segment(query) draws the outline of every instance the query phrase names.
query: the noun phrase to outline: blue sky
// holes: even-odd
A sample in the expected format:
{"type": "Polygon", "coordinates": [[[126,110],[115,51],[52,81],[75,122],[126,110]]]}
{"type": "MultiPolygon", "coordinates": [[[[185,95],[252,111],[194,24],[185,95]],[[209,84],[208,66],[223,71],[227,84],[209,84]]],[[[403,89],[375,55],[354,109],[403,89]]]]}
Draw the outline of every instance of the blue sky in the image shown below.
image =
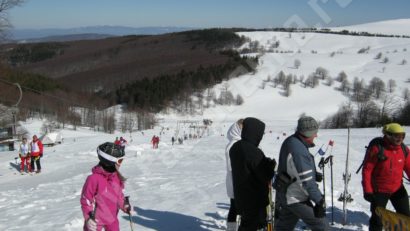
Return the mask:
{"type": "Polygon", "coordinates": [[[340,26],[392,19],[410,18],[410,0],[396,0],[392,1],[384,0],[253,0],[164,0],[26,0],[26,3],[19,7],[13,8],[9,13],[9,18],[15,29],[65,28],[104,25],[127,26],[137,27],[154,26],[210,27],[250,27],[254,28],[275,27],[280,27],[288,24],[314,26],[340,26]]]}

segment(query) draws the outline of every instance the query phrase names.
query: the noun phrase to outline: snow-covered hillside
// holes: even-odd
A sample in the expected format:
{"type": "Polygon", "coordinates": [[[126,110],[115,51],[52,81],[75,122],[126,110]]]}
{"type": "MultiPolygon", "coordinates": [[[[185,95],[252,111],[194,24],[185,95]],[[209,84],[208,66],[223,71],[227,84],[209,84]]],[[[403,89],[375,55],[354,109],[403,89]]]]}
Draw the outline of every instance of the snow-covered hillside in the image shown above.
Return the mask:
{"type": "MultiPolygon", "coordinates": [[[[266,48],[275,41],[280,41],[279,53],[252,54],[260,56],[260,65],[255,73],[234,78],[213,87],[217,93],[226,85],[234,95],[241,94],[245,101],[242,106],[215,106],[205,110],[202,115],[184,116],[173,114],[160,114],[158,126],[142,132],[106,134],[79,127],[76,131],[67,128],[61,131],[65,141],[60,145],[45,148],[42,173],[33,175],[19,175],[15,152],[0,152],[0,211],[0,230],[9,231],[32,230],[53,231],[58,230],[73,231],[82,229],[83,221],[79,200],[82,186],[92,167],[98,163],[96,147],[103,142],[112,141],[118,136],[124,136],[129,142],[126,151],[126,158],[120,170],[127,178],[125,194],[130,196],[131,202],[138,214],[131,218],[136,230],[187,231],[224,230],[229,204],[225,188],[225,159],[224,148],[227,143],[226,134],[228,127],[239,118],[254,116],[268,124],[260,146],[267,156],[277,159],[281,143],[286,137],[294,132],[298,115],[305,113],[321,120],[334,113],[342,103],[348,100],[341,92],[335,90],[338,82],[330,87],[321,82],[317,88],[304,88],[299,84],[292,85],[291,97],[283,97],[283,88],[274,88],[270,82],[262,89],[262,85],[269,75],[273,78],[279,71],[306,77],[318,67],[327,69],[330,76],[335,77],[342,71],[346,72],[350,82],[356,77],[362,78],[367,82],[376,76],[384,80],[394,79],[398,85],[393,93],[399,96],[404,89],[409,87],[407,81],[410,77],[410,64],[400,65],[403,59],[410,61],[410,39],[363,37],[308,33],[244,32],[239,34],[250,38],[266,48]],[[171,145],[171,138],[178,128],[177,122],[183,120],[196,120],[201,123],[203,118],[212,119],[213,123],[200,139],[188,139],[181,145],[171,145]],[[161,130],[159,149],[151,149],[150,139],[154,135],[159,135],[161,130]],[[384,64],[374,57],[380,52],[390,61],[384,64]],[[359,49],[370,47],[368,53],[358,54],[359,49]],[[294,67],[295,58],[301,61],[299,69],[294,67]]],[[[367,230],[367,223],[370,213],[369,204],[362,198],[361,175],[353,174],[361,163],[367,143],[374,137],[381,135],[381,128],[351,129],[349,167],[352,174],[349,190],[354,200],[348,206],[348,225],[342,226],[342,203],[337,200],[343,189],[343,175],[347,150],[347,129],[320,130],[315,146],[310,152],[316,153],[321,145],[325,149],[330,139],[336,141],[333,149],[329,147],[326,155],[334,155],[334,224],[331,230],[367,230]]],[[[44,121],[30,120],[21,123],[31,135],[39,134],[44,121]]],[[[331,219],[330,168],[326,167],[326,190],[327,218],[331,219]]],[[[119,217],[121,230],[130,230],[130,221],[127,215],[120,213],[119,217]]],[[[193,133],[189,123],[179,127],[179,134],[193,133]]],[[[406,136],[405,143],[410,144],[410,137],[406,136]]],[[[321,156],[315,155],[317,163],[321,156]]],[[[405,188],[410,189],[409,184],[405,183],[405,188]]]]}
{"type": "Polygon", "coordinates": [[[243,32],[238,34],[248,37],[253,41],[258,41],[260,47],[267,49],[276,41],[280,41],[280,46],[272,52],[268,52],[253,55],[260,55],[260,64],[257,69],[256,73],[244,75],[219,84],[213,88],[217,94],[228,84],[228,89],[235,96],[239,93],[244,99],[245,103],[240,106],[220,106],[209,109],[204,112],[205,117],[215,116],[220,120],[227,120],[232,121],[239,117],[254,116],[266,121],[273,120],[296,120],[300,114],[305,113],[312,115],[321,120],[336,112],[341,104],[350,100],[335,88],[340,87],[340,83],[335,81],[332,86],[327,86],[325,81],[321,81],[317,88],[304,88],[300,82],[291,86],[291,97],[282,96],[284,91],[281,87],[274,88],[272,82],[263,83],[269,78],[273,79],[282,70],[286,75],[291,74],[300,78],[302,75],[305,79],[319,67],[326,69],[333,80],[343,71],[347,74],[349,83],[353,83],[355,77],[362,79],[366,85],[376,76],[387,84],[390,79],[394,80],[397,86],[392,94],[387,97],[396,97],[403,99],[403,90],[410,87],[408,81],[410,77],[410,64],[406,63],[410,60],[410,38],[391,38],[347,36],[329,34],[307,33],[261,32],[243,32]],[[301,64],[297,69],[294,65],[295,60],[299,60],[301,64]],[[364,48],[369,50],[363,54],[357,52],[364,48]],[[380,52],[381,58],[375,59],[380,52]],[[263,90],[261,85],[265,85],[263,90]],[[388,61],[384,62],[385,57],[388,61]]]}
{"type": "Polygon", "coordinates": [[[357,25],[348,26],[331,28],[333,31],[338,31],[347,30],[353,32],[367,32],[376,34],[397,35],[405,35],[409,36],[410,34],[410,30],[409,26],[410,22],[410,19],[397,19],[395,20],[391,20],[376,22],[369,23],[357,25]]]}

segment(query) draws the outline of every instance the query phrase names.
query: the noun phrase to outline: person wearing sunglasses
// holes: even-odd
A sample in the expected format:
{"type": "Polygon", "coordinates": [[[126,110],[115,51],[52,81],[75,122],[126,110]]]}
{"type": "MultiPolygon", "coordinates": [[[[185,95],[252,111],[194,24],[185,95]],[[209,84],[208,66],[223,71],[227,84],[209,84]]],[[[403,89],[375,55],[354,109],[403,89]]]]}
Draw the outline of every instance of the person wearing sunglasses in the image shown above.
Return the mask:
{"type": "Polygon", "coordinates": [[[410,217],[408,194],[403,184],[403,170],[409,178],[410,174],[410,157],[406,154],[410,153],[408,147],[403,144],[405,136],[405,130],[399,123],[389,123],[384,126],[382,130],[383,136],[382,140],[379,145],[374,145],[369,147],[364,161],[362,173],[362,183],[364,194],[364,199],[370,203],[371,215],[369,222],[369,231],[382,230],[383,226],[380,218],[375,211],[377,207],[385,208],[389,200],[390,200],[396,212],[410,217]]]}
{"type": "Polygon", "coordinates": [[[123,149],[120,146],[110,142],[106,142],[98,146],[97,151],[99,162],[97,165],[92,168],[92,174],[88,176],[83,187],[80,201],[84,219],[85,220],[84,231],[99,231],[103,229],[107,231],[119,231],[119,221],[117,217],[119,209],[126,213],[131,215],[132,211],[132,207],[129,202],[125,198],[123,192],[125,179],[119,171],[120,166],[124,159],[125,154],[123,149]]]}

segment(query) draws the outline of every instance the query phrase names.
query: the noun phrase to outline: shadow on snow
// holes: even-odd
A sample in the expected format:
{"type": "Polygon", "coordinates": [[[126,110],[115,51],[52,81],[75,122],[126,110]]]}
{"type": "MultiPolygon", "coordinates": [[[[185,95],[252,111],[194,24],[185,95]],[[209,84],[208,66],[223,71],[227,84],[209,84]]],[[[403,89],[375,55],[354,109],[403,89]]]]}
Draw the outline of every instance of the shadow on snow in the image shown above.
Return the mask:
{"type": "Polygon", "coordinates": [[[15,169],[18,171],[20,171],[20,164],[12,163],[14,162],[9,162],[10,166],[10,169],[14,168],[15,169]]]}
{"type": "MultiPolygon", "coordinates": [[[[139,207],[133,207],[137,214],[136,216],[132,216],[132,222],[150,229],[165,231],[173,231],[177,230],[184,231],[208,231],[211,229],[222,229],[217,225],[212,221],[207,221],[196,217],[178,213],[174,212],[164,211],[160,211],[148,209],[144,209],[139,207]]],[[[129,221],[129,216],[123,216],[123,218],[129,221]]]]}
{"type": "MultiPolygon", "coordinates": [[[[345,227],[342,226],[344,214],[342,209],[334,207],[334,212],[333,216],[334,220],[334,226],[331,225],[331,230],[349,230],[354,231],[367,229],[368,221],[370,217],[365,212],[361,211],[357,211],[347,210],[347,223],[345,227]]],[[[332,221],[332,210],[330,206],[327,209],[327,218],[330,225],[332,221]]],[[[224,209],[229,210],[229,204],[225,203],[217,203],[217,207],[220,209],[224,209]]],[[[302,222],[299,222],[294,230],[305,230],[306,225],[302,222]]],[[[223,220],[226,218],[219,217],[221,216],[215,213],[213,214],[207,214],[215,219],[219,220],[223,220]]]]}
{"type": "MultiPolygon", "coordinates": [[[[330,230],[343,230],[354,231],[363,230],[367,229],[367,228],[369,217],[365,212],[361,211],[355,211],[347,210],[347,222],[346,226],[342,226],[344,214],[342,209],[335,207],[334,208],[334,225],[331,225],[332,221],[331,207],[328,207],[326,213],[327,211],[326,216],[329,222],[330,228],[331,226],[330,230]]],[[[298,222],[297,226],[296,226],[295,230],[305,230],[306,225],[302,222],[298,222]]]]}

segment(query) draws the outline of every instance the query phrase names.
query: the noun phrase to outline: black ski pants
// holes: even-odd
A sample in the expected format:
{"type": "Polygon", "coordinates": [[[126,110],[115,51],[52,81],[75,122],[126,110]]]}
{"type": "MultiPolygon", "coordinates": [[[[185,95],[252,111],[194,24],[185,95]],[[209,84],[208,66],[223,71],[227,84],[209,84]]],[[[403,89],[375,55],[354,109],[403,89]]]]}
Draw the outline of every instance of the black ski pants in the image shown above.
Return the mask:
{"type": "Polygon", "coordinates": [[[31,171],[34,171],[34,164],[36,164],[37,168],[37,170],[41,170],[41,165],[40,161],[41,157],[40,156],[36,157],[33,157],[32,155],[31,160],[31,171]]]}
{"type": "Polygon", "coordinates": [[[382,222],[379,216],[377,216],[375,211],[377,207],[381,207],[385,208],[389,200],[390,200],[396,212],[410,217],[409,202],[408,193],[402,184],[401,188],[392,194],[382,193],[375,193],[373,200],[371,203],[371,211],[372,215],[369,221],[369,231],[382,231],[383,225],[382,227],[382,222]]]}
{"type": "Polygon", "coordinates": [[[235,204],[235,200],[231,198],[230,201],[230,206],[227,219],[227,222],[236,222],[237,214],[238,216],[235,204]]]}
{"type": "Polygon", "coordinates": [[[251,210],[243,211],[241,215],[241,219],[240,224],[238,231],[256,231],[258,230],[266,227],[267,223],[266,217],[267,217],[266,207],[265,207],[254,210],[251,210]]]}

